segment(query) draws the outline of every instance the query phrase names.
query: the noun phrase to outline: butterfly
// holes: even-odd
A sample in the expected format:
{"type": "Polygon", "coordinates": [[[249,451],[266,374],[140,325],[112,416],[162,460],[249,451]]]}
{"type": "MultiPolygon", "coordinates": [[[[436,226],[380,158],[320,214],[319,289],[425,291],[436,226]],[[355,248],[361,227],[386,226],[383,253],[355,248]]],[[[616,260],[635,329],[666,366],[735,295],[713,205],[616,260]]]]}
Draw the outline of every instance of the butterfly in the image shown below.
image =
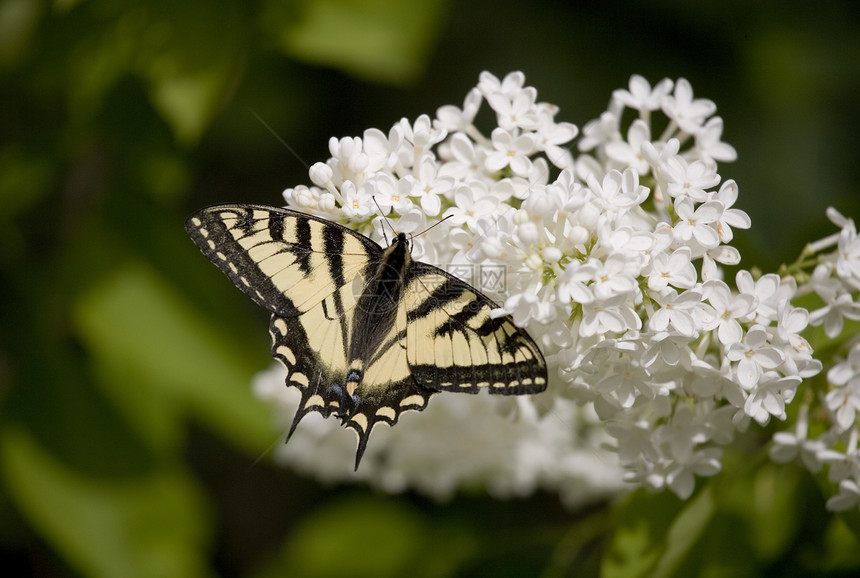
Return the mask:
{"type": "Polygon", "coordinates": [[[272,355],[287,368],[286,384],[302,394],[287,440],[303,417],[311,412],[336,416],[358,435],[355,469],[359,465],[373,427],[381,421],[393,427],[404,410],[424,410],[432,396],[439,392],[477,393],[484,388],[495,394],[515,395],[540,393],[547,385],[547,366],[538,346],[510,317],[490,315],[499,306],[475,288],[435,266],[411,259],[409,238],[399,232],[385,249],[367,237],[334,222],[293,210],[245,204],[226,204],[205,208],[188,217],[185,230],[202,252],[232,280],[235,285],[271,314],[272,355]]]}

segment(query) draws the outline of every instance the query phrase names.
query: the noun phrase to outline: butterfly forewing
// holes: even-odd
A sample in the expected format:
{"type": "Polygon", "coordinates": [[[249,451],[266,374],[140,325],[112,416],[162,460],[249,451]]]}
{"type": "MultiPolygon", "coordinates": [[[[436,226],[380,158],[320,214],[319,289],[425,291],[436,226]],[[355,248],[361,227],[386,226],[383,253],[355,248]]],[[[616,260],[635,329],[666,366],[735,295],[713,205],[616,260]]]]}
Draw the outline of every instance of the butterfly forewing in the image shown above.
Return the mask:
{"type": "Polygon", "coordinates": [[[282,316],[291,316],[308,311],[342,286],[350,283],[363,272],[369,262],[380,258],[382,250],[369,239],[337,224],[289,210],[247,205],[225,205],[205,208],[186,221],[186,230],[202,252],[226,274],[237,286],[263,307],[282,316]]]}
{"type": "Polygon", "coordinates": [[[403,410],[424,410],[433,394],[441,390],[475,393],[484,388],[493,393],[511,394],[538,393],[546,388],[546,365],[538,348],[525,331],[516,327],[509,317],[493,318],[489,313],[497,306],[474,288],[436,267],[410,260],[406,237],[400,234],[385,251],[368,238],[335,223],[291,210],[249,205],[223,205],[203,209],[187,219],[186,230],[203,253],[258,304],[271,311],[272,354],[287,368],[286,384],[300,390],[301,400],[290,433],[307,413],[315,411],[327,417],[333,414],[358,433],[357,468],[373,427],[380,421],[394,426],[403,410]]]}
{"type": "Polygon", "coordinates": [[[413,376],[421,385],[433,389],[474,393],[485,387],[492,393],[512,394],[537,393],[546,388],[546,366],[538,347],[525,331],[515,326],[509,316],[491,317],[491,311],[497,307],[494,302],[464,282],[437,268],[417,261],[410,267],[408,288],[404,298],[407,309],[407,357],[413,376]]]}

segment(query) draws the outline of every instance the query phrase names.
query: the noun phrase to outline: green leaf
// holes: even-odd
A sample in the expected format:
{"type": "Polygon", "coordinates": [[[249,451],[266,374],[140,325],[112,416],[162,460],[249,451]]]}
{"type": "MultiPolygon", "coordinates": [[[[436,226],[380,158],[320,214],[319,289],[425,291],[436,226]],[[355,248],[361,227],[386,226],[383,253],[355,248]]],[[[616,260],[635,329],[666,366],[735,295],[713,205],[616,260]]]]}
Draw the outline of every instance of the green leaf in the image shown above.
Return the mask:
{"type": "Polygon", "coordinates": [[[192,304],[184,300],[170,285],[148,266],[132,261],[97,283],[79,299],[75,312],[76,325],[103,377],[102,381],[111,396],[143,434],[157,445],[171,444],[175,439],[185,413],[190,412],[227,439],[254,454],[272,442],[273,434],[270,408],[254,398],[250,390],[250,380],[257,367],[234,352],[228,336],[219,335],[217,326],[194,311],[192,304]]]}
{"type": "Polygon", "coordinates": [[[305,62],[336,67],[356,76],[378,81],[405,84],[415,79],[423,70],[441,26],[442,17],[447,9],[447,3],[436,0],[416,0],[409,2],[394,0],[318,0],[306,1],[298,8],[284,9],[280,0],[270,0],[263,12],[263,24],[287,54],[305,62]]]}
{"type": "Polygon", "coordinates": [[[362,497],[338,500],[318,509],[293,529],[279,556],[268,564],[255,578],[273,578],[283,576],[301,576],[305,578],[324,578],[332,576],[347,575],[353,578],[379,578],[411,575],[426,576],[425,568],[412,564],[424,556],[433,556],[432,552],[422,551],[425,542],[423,528],[418,513],[391,499],[362,497]]]}
{"type": "Polygon", "coordinates": [[[667,547],[666,536],[674,516],[681,508],[682,502],[668,492],[653,495],[641,490],[632,494],[615,513],[616,527],[603,559],[600,575],[609,578],[618,577],[629,578],[652,575],[667,547]]]}
{"type": "Polygon", "coordinates": [[[858,535],[856,525],[853,529],[846,523],[850,517],[856,522],[857,515],[855,510],[835,516],[827,528],[820,559],[822,572],[841,573],[850,573],[860,566],[860,552],[858,535]]]}
{"type": "Polygon", "coordinates": [[[43,3],[30,0],[1,0],[0,5],[0,70],[14,67],[22,63],[30,47],[34,42],[39,20],[42,16],[44,9],[43,3]]]}
{"type": "Polygon", "coordinates": [[[229,93],[229,88],[237,76],[246,48],[243,35],[244,16],[240,8],[241,4],[230,0],[188,0],[181,2],[161,0],[146,3],[146,26],[142,33],[137,69],[148,82],[153,106],[168,123],[178,141],[184,144],[196,143],[229,93]]]}
{"type": "Polygon", "coordinates": [[[666,538],[667,546],[653,575],[655,577],[671,576],[675,575],[675,571],[690,554],[712,520],[716,511],[714,499],[710,486],[706,486],[686,502],[683,508],[673,521],[666,538]]]}
{"type": "Polygon", "coordinates": [[[24,146],[12,144],[0,147],[0,201],[4,208],[4,221],[24,212],[37,203],[50,193],[57,177],[57,168],[52,162],[50,155],[47,151],[37,151],[31,150],[24,146]]]}
{"type": "Polygon", "coordinates": [[[74,37],[75,44],[67,66],[70,85],[69,95],[72,112],[85,119],[99,109],[109,91],[127,76],[142,78],[146,83],[151,104],[170,127],[177,141],[187,146],[198,141],[220,106],[226,101],[240,72],[246,50],[242,12],[239,3],[229,0],[190,0],[183,2],[157,0],[129,5],[102,0],[91,3],[91,11],[78,16],[82,21],[66,20],[83,27],[84,31],[74,37]]]}
{"type": "Polygon", "coordinates": [[[715,510],[713,496],[709,489],[705,488],[684,503],[668,491],[653,495],[641,490],[632,494],[621,508],[615,513],[616,529],[602,564],[601,575],[606,577],[671,576],[690,554],[714,516],[715,510]]]}
{"type": "Polygon", "coordinates": [[[184,144],[195,144],[209,124],[223,96],[230,71],[225,69],[217,61],[211,65],[203,67],[191,67],[175,60],[164,67],[154,66],[146,68],[145,72],[150,84],[150,97],[155,108],[170,126],[177,140],[184,144]]]}
{"type": "Polygon", "coordinates": [[[205,566],[210,524],[200,491],[186,471],[176,468],[158,470],[142,476],[112,478],[87,476],[66,467],[37,445],[25,430],[7,426],[0,434],[0,465],[5,484],[20,511],[63,556],[65,560],[83,575],[97,577],[120,577],[205,576],[211,574],[205,566]]]}
{"type": "Polygon", "coordinates": [[[760,560],[775,560],[784,554],[797,534],[799,527],[803,525],[806,517],[798,507],[801,477],[807,475],[794,465],[781,465],[766,461],[748,477],[742,478],[735,483],[729,496],[723,501],[725,509],[734,511],[739,518],[743,516],[744,521],[749,527],[749,546],[760,560]]]}

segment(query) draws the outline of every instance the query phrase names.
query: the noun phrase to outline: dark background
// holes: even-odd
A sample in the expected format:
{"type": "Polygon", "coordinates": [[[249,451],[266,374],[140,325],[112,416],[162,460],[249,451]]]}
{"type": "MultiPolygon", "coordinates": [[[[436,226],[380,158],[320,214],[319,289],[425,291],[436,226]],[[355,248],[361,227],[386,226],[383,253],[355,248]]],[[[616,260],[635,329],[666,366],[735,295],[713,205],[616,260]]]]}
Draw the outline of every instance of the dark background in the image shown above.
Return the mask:
{"type": "Polygon", "coordinates": [[[538,2],[254,1],[0,0],[0,554],[11,575],[66,576],[260,576],[397,575],[436,576],[687,575],[717,571],[738,575],[848,575],[859,568],[856,539],[838,518],[824,514],[823,498],[811,478],[790,467],[769,466],[754,438],[752,456],[726,456],[726,472],[684,504],[670,496],[633,495],[624,501],[569,512],[552,493],[504,502],[488,499],[479,488],[441,505],[415,495],[387,496],[356,486],[326,486],[255,459],[282,435],[248,389],[252,374],[269,365],[266,315],[227,283],[184,236],[183,218],[195,208],[222,201],[280,204],[283,188],[308,183],[307,166],[328,157],[328,137],[354,136],[461,101],[484,69],[497,76],[521,69],[542,100],[561,106],[557,119],[583,125],[606,109],[610,94],[637,72],[653,82],[686,77],[698,96],[715,101],[739,160],[720,166],[720,175],[739,182],[739,206],[752,216],[753,229],[735,234],[743,265],[769,271],[796,258],[804,244],[834,232],[823,212],[831,204],[847,216],[860,216],[860,104],[860,6],[855,2],[746,1],[538,2]]]}

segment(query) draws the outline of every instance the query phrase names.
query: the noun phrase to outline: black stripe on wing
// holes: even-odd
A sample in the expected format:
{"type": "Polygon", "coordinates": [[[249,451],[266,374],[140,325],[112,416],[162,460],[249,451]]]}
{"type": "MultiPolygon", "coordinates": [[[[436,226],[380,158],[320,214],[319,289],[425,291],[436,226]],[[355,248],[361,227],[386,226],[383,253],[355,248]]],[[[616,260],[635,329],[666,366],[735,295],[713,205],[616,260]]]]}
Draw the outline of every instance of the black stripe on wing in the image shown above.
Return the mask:
{"type": "Polygon", "coordinates": [[[208,207],[192,214],[185,223],[186,231],[201,251],[230,278],[233,283],[261,306],[280,316],[291,317],[300,314],[355,278],[360,273],[361,265],[378,261],[383,250],[369,239],[347,228],[327,220],[286,209],[252,205],[231,204],[208,207]],[[344,257],[349,256],[352,265],[349,271],[344,270],[344,257]],[[325,271],[324,276],[316,276],[315,272],[323,266],[325,271]]]}
{"type": "Polygon", "coordinates": [[[436,344],[432,350],[429,345],[408,343],[407,348],[411,353],[409,362],[413,377],[421,386],[436,390],[476,393],[482,389],[498,394],[527,394],[543,392],[547,384],[547,367],[539,348],[524,329],[516,327],[510,316],[491,317],[489,312],[498,307],[493,301],[471,286],[442,270],[424,263],[414,262],[408,272],[408,286],[416,293],[411,296],[412,306],[407,312],[407,319],[412,329],[408,339],[425,339],[436,344]]]}

